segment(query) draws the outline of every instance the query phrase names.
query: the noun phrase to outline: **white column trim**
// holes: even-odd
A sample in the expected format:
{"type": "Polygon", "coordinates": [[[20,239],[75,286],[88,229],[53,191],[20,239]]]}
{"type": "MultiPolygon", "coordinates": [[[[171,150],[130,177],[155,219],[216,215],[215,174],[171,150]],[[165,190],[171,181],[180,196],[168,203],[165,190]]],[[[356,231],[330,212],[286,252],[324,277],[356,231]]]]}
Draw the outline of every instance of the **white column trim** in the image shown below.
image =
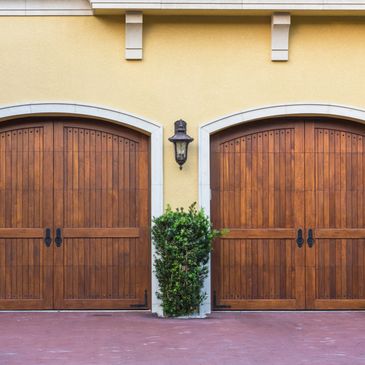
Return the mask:
{"type": "MultiPolygon", "coordinates": [[[[159,216],[163,213],[163,208],[164,204],[163,199],[163,127],[159,124],[131,114],[98,106],[55,102],[57,103],[32,103],[0,107],[0,122],[21,117],[46,115],[49,116],[75,116],[88,118],[95,118],[123,125],[132,128],[150,136],[151,160],[151,218],[159,216]]],[[[156,296],[158,285],[153,268],[153,255],[155,250],[153,242],[151,242],[152,271],[151,276],[152,280],[151,284],[152,312],[162,315],[162,309],[159,301],[156,296]]]]}
{"type": "Polygon", "coordinates": [[[272,55],[271,57],[272,61],[288,61],[289,45],[289,33],[291,21],[291,16],[287,13],[273,13],[271,20],[271,37],[272,55]]]}
{"type": "MultiPolygon", "coordinates": [[[[297,116],[322,116],[343,118],[365,124],[365,110],[354,107],[332,104],[298,103],[296,104],[287,104],[261,107],[254,109],[250,109],[237,113],[225,116],[206,123],[200,126],[199,131],[199,205],[205,210],[206,214],[210,216],[210,135],[227,128],[252,121],[274,117],[297,116]]],[[[204,289],[208,295],[207,299],[200,309],[200,315],[203,316],[211,312],[211,272],[209,271],[208,277],[205,282],[204,289]]]]}

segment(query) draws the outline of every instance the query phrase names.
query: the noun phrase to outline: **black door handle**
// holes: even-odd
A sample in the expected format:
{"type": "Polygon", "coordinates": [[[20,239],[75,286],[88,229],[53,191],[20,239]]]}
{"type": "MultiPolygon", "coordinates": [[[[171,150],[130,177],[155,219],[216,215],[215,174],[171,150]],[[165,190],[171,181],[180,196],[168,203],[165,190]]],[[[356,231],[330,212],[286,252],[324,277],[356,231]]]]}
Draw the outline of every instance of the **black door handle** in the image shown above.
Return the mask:
{"type": "Polygon", "coordinates": [[[62,243],[62,237],[61,228],[57,228],[56,231],[55,243],[57,247],[60,247],[62,243]]]}
{"type": "Polygon", "coordinates": [[[313,231],[311,228],[307,230],[309,231],[308,232],[307,243],[310,249],[311,248],[312,248],[314,244],[313,231]]]}
{"type": "Polygon", "coordinates": [[[300,248],[302,247],[304,243],[303,235],[303,231],[300,227],[300,229],[298,229],[297,233],[297,237],[296,242],[298,247],[300,248]]]}
{"type": "Polygon", "coordinates": [[[51,234],[51,230],[50,228],[46,228],[45,231],[45,236],[44,240],[46,247],[50,247],[50,246],[52,242],[51,234]]]}

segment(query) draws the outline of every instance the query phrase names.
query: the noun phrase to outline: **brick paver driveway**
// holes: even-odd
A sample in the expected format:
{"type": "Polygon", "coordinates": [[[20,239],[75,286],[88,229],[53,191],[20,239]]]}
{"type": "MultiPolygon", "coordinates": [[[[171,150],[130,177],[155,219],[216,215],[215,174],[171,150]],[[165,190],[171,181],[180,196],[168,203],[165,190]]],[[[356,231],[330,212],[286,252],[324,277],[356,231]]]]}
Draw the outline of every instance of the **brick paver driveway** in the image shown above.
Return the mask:
{"type": "Polygon", "coordinates": [[[32,313],[28,312],[4,313],[0,314],[0,365],[30,365],[37,364],[58,365],[101,364],[105,365],[124,364],[174,365],[215,364],[262,364],[275,365],[296,364],[356,365],[365,364],[365,312],[287,312],[215,313],[209,319],[201,320],[158,319],[147,313],[95,312],[71,313],[32,313]]]}

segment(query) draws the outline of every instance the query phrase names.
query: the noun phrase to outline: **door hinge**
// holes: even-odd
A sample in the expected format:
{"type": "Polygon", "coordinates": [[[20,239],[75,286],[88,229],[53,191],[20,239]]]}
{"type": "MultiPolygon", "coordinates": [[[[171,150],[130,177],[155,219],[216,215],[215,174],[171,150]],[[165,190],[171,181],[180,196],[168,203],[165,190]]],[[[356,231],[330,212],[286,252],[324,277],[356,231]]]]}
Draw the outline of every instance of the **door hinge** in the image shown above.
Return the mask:
{"type": "Polygon", "coordinates": [[[218,305],[217,302],[216,291],[214,291],[213,294],[213,309],[228,309],[232,307],[229,305],[218,305]]]}
{"type": "Polygon", "coordinates": [[[148,304],[148,301],[147,288],[144,292],[144,303],[136,304],[131,304],[130,307],[133,308],[147,308],[148,304]]]}

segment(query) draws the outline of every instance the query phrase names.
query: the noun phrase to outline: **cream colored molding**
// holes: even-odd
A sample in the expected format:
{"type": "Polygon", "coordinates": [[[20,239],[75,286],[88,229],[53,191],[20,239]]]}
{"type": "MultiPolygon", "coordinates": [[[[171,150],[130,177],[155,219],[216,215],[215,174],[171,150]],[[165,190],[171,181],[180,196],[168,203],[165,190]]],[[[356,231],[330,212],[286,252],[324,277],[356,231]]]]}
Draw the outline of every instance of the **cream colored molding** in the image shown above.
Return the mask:
{"type": "Polygon", "coordinates": [[[25,16],[27,15],[32,16],[45,15],[51,16],[62,15],[81,16],[94,15],[88,0],[0,0],[0,16],[25,16]]]}
{"type": "MultiPolygon", "coordinates": [[[[150,136],[150,157],[151,175],[150,179],[151,195],[151,218],[159,216],[163,213],[164,202],[163,201],[163,128],[160,124],[126,113],[98,106],[69,103],[58,103],[30,103],[26,104],[0,107],[0,122],[20,117],[33,116],[40,116],[44,115],[49,116],[53,115],[66,116],[80,116],[88,118],[95,118],[123,125],[140,131],[150,136]]],[[[152,271],[151,275],[152,279],[151,285],[152,307],[152,312],[161,316],[163,314],[160,300],[155,296],[158,289],[158,282],[154,272],[154,258],[155,248],[152,241],[151,249],[152,271]]]]}
{"type": "MultiPolygon", "coordinates": [[[[365,111],[354,107],[330,104],[300,103],[296,104],[289,104],[270,106],[247,110],[220,118],[209,122],[199,127],[199,168],[198,172],[199,176],[199,206],[205,210],[206,214],[210,215],[210,156],[210,138],[212,134],[230,127],[245,123],[262,119],[264,124],[264,119],[274,117],[297,116],[323,116],[343,118],[365,124],[365,111]]],[[[200,309],[200,315],[203,316],[211,312],[211,273],[209,272],[208,277],[204,283],[204,290],[208,295],[207,299],[202,305],[200,309]]]]}
{"type": "Polygon", "coordinates": [[[129,10],[138,11],[143,11],[143,10],[162,13],[165,11],[191,14],[195,12],[208,11],[227,11],[239,14],[245,13],[280,12],[290,12],[294,14],[309,11],[317,14],[326,13],[342,14],[340,12],[355,14],[360,11],[365,11],[365,0],[303,0],[299,1],[295,0],[267,0],[263,1],[255,0],[0,0],[0,16],[22,16],[29,15],[38,16],[43,15],[47,16],[54,15],[78,15],[83,16],[97,14],[122,14],[129,10]]]}
{"type": "Polygon", "coordinates": [[[125,58],[128,60],[141,60],[143,57],[143,12],[131,12],[127,11],[125,17],[125,58]]]}
{"type": "Polygon", "coordinates": [[[276,13],[272,15],[271,27],[272,43],[272,55],[271,57],[272,61],[288,61],[289,39],[289,32],[290,28],[291,20],[290,14],[284,13],[276,13]]]}
{"type": "Polygon", "coordinates": [[[350,11],[365,10],[365,0],[280,0],[264,0],[266,1],[255,0],[172,0],[89,0],[92,7],[95,11],[107,12],[110,11],[140,10],[236,10],[259,11],[300,11],[304,10],[315,11],[335,11],[344,10],[350,11]]]}

